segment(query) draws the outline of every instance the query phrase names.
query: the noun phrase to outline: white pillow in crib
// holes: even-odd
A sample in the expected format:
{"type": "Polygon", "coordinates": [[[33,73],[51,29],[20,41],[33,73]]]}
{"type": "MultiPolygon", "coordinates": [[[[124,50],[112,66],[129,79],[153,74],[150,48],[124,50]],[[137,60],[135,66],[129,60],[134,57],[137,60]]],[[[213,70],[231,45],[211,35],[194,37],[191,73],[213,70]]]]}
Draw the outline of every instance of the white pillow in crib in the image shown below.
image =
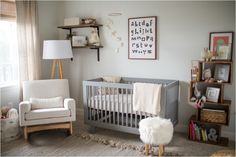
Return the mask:
{"type": "MultiPolygon", "coordinates": [[[[108,88],[100,87],[102,88],[98,88],[98,90],[97,94],[100,95],[106,95],[106,94],[108,95],[117,94],[119,93],[117,89],[115,88],[108,88]]],[[[119,83],[121,79],[121,77],[115,76],[106,76],[102,77],[102,78],[104,82],[115,83],[119,83]]]]}
{"type": "Polygon", "coordinates": [[[121,77],[115,76],[105,76],[101,78],[104,80],[102,81],[114,83],[119,83],[121,79],[121,77]]]}
{"type": "Polygon", "coordinates": [[[31,108],[32,110],[39,109],[55,108],[59,108],[63,107],[63,98],[61,97],[55,97],[51,98],[30,98],[31,108]]]}

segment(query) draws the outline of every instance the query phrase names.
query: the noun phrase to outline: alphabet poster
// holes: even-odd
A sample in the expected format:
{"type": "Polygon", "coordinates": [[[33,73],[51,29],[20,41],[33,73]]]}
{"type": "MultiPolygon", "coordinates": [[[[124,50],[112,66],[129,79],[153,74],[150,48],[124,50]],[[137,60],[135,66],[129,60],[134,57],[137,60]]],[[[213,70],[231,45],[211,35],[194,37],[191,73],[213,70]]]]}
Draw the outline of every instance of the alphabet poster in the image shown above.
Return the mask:
{"type": "Polygon", "coordinates": [[[156,16],[152,16],[150,17],[145,17],[129,18],[128,21],[128,25],[129,31],[128,29],[129,37],[129,50],[128,55],[129,59],[143,59],[152,60],[156,59],[156,33],[157,23],[156,25],[157,18],[156,16]]]}

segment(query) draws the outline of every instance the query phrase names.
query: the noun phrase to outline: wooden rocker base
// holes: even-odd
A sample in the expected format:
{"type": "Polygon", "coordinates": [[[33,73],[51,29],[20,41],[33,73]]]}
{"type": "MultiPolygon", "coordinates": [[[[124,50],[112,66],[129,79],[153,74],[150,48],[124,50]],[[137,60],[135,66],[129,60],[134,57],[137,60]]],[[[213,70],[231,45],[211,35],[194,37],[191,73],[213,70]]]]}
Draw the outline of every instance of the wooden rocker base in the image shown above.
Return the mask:
{"type": "Polygon", "coordinates": [[[68,129],[69,134],[72,135],[72,122],[67,122],[65,123],[61,123],[51,124],[43,125],[29,126],[25,126],[24,129],[24,136],[25,140],[28,140],[28,134],[31,133],[39,131],[47,130],[60,129],[68,129]]]}
{"type": "MultiPolygon", "coordinates": [[[[163,155],[165,150],[165,146],[163,145],[159,145],[158,152],[159,157],[163,155]]],[[[149,154],[150,149],[150,145],[149,144],[145,144],[145,155],[148,156],[149,154]]]]}

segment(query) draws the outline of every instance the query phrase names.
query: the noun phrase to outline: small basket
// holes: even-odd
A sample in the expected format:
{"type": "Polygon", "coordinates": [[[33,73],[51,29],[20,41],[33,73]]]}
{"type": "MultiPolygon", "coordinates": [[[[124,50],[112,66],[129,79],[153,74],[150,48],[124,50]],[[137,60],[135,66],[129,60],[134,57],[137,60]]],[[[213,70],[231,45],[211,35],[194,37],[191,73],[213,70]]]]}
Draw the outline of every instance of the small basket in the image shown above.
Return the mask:
{"type": "Polygon", "coordinates": [[[205,122],[216,123],[226,124],[227,122],[227,115],[225,111],[223,110],[209,110],[211,109],[207,110],[209,109],[204,110],[204,109],[200,111],[200,120],[205,122]]]}

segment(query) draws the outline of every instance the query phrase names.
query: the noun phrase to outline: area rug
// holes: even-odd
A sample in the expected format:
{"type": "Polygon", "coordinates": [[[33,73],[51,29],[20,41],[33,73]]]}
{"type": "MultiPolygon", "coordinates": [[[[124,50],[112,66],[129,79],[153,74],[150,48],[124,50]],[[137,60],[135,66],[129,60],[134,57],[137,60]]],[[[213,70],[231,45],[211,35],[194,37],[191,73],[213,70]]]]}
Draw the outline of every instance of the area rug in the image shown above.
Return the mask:
{"type": "Polygon", "coordinates": [[[235,150],[220,150],[216,152],[211,155],[211,157],[235,157],[236,155],[235,150]]]}

